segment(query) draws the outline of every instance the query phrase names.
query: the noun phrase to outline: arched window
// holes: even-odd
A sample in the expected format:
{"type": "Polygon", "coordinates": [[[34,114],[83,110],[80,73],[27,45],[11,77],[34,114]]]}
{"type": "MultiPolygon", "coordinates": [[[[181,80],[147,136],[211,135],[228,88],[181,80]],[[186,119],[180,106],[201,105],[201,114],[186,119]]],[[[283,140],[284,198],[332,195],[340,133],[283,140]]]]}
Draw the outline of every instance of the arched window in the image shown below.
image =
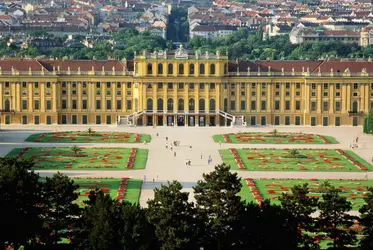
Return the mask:
{"type": "Polygon", "coordinates": [[[158,74],[163,74],[163,66],[160,62],[158,65],[158,74]]]}
{"type": "Polygon", "coordinates": [[[193,75],[195,72],[195,68],[194,64],[190,64],[189,69],[189,74],[193,75]]]}
{"type": "Polygon", "coordinates": [[[150,62],[147,66],[147,73],[148,75],[152,74],[152,65],[150,62]]]}
{"type": "Polygon", "coordinates": [[[228,101],[226,97],[224,100],[224,112],[227,112],[228,108],[228,101]]]}
{"type": "Polygon", "coordinates": [[[163,99],[161,98],[160,97],[157,101],[157,111],[163,111],[163,99]]]}
{"type": "Polygon", "coordinates": [[[4,107],[5,111],[9,111],[10,109],[10,103],[9,99],[6,99],[4,103],[5,104],[4,107]]]}
{"type": "Polygon", "coordinates": [[[172,112],[173,110],[173,99],[171,98],[169,98],[167,102],[167,108],[168,112],[172,112]]]}
{"type": "Polygon", "coordinates": [[[199,73],[201,74],[205,74],[205,66],[203,63],[199,65],[199,73]]]}
{"type": "Polygon", "coordinates": [[[205,101],[202,97],[199,101],[199,111],[205,111],[205,101]]]}
{"type": "Polygon", "coordinates": [[[356,101],[354,101],[352,107],[353,105],[352,110],[354,112],[358,112],[358,102],[356,101]]]}
{"type": "Polygon", "coordinates": [[[195,102],[193,98],[189,99],[189,112],[194,112],[195,102]]]}
{"type": "Polygon", "coordinates": [[[168,64],[168,74],[173,74],[173,64],[169,63],[171,64],[168,64]]]}
{"type": "Polygon", "coordinates": [[[184,101],[181,97],[178,101],[178,111],[184,111],[184,101]]]}
{"type": "Polygon", "coordinates": [[[211,75],[215,75],[215,64],[211,64],[210,67],[210,73],[211,75]]]}
{"type": "Polygon", "coordinates": [[[210,112],[215,112],[216,110],[216,106],[215,108],[216,104],[215,99],[210,99],[210,105],[209,103],[210,112]]]}
{"type": "Polygon", "coordinates": [[[153,99],[149,98],[148,100],[147,98],[147,111],[152,111],[153,109],[153,99]]]}
{"type": "Polygon", "coordinates": [[[184,64],[180,63],[182,64],[179,64],[179,74],[182,75],[184,74],[184,64]]]}
{"type": "Polygon", "coordinates": [[[224,64],[224,75],[228,74],[227,73],[228,68],[227,64],[224,64]]]}

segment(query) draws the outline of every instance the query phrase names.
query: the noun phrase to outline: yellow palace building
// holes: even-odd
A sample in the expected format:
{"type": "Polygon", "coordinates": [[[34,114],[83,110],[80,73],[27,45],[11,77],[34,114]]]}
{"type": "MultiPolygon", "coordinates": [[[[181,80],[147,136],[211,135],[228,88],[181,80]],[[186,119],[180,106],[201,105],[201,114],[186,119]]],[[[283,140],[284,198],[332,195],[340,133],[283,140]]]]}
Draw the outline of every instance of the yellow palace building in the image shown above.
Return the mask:
{"type": "Polygon", "coordinates": [[[2,124],[127,124],[169,126],[193,126],[256,125],[343,126],[353,126],[362,125],[364,115],[373,107],[373,61],[366,59],[303,61],[229,61],[226,55],[196,52],[190,53],[181,47],[173,52],[162,51],[150,53],[146,52],[136,55],[133,61],[97,60],[0,59],[0,115],[2,124]]]}

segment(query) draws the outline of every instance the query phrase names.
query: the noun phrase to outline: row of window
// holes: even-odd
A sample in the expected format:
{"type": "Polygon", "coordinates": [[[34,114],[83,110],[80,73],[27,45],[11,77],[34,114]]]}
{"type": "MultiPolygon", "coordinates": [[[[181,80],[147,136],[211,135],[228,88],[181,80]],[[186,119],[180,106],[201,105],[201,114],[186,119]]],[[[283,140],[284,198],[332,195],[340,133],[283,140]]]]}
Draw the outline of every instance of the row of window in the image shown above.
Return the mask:
{"type": "MultiPolygon", "coordinates": [[[[178,74],[182,76],[185,72],[185,67],[183,63],[178,64],[178,74]]],[[[154,70],[153,69],[153,64],[149,63],[147,65],[147,73],[148,75],[152,75],[154,70]]],[[[161,75],[164,72],[162,63],[158,63],[160,64],[157,64],[157,74],[161,75]]],[[[215,75],[216,73],[216,68],[215,64],[210,64],[210,72],[209,70],[210,75],[215,75]]],[[[195,65],[190,63],[189,68],[189,75],[194,75],[195,73],[195,65]]],[[[199,67],[199,74],[206,74],[205,65],[206,64],[200,64],[199,67]]],[[[167,74],[173,74],[174,70],[174,66],[170,63],[167,67],[167,74]]],[[[226,74],[226,70],[225,68],[224,73],[225,74],[226,74]]]]}
{"type": "MultiPolygon", "coordinates": [[[[38,100],[34,100],[33,107],[34,110],[39,110],[40,108],[40,101],[38,100]]],[[[46,103],[46,107],[45,107],[48,111],[52,110],[52,101],[47,99],[46,103]]],[[[81,108],[84,109],[88,109],[88,100],[84,99],[83,98],[81,108]]],[[[28,108],[28,100],[22,100],[22,110],[27,110],[28,108]]],[[[118,110],[122,109],[122,100],[116,100],[116,109],[118,110]]],[[[71,107],[73,109],[78,109],[78,105],[77,100],[72,100],[71,107]]],[[[111,108],[112,110],[112,101],[110,100],[106,100],[106,109],[110,110],[111,108]]],[[[61,104],[61,108],[63,109],[67,109],[67,100],[62,100],[61,104]]],[[[96,100],[96,110],[100,110],[101,108],[101,100],[96,100]]],[[[132,109],[132,100],[127,100],[126,105],[127,103],[127,109],[130,110],[132,109]]],[[[10,110],[10,102],[5,102],[5,108],[6,110],[10,110]]]]}
{"type": "MultiPolygon", "coordinates": [[[[281,124],[288,125],[292,125],[290,124],[298,125],[302,125],[301,122],[301,118],[300,116],[296,116],[294,117],[294,121],[291,121],[291,117],[289,116],[284,116],[284,118],[281,122],[281,117],[279,116],[274,116],[273,126],[274,125],[283,125],[281,124]]],[[[267,125],[267,117],[265,116],[261,116],[260,119],[260,123],[257,122],[257,118],[256,116],[252,116],[251,115],[249,124],[252,126],[259,125],[267,125]]],[[[340,126],[341,124],[341,117],[335,117],[334,122],[334,124],[329,124],[329,118],[327,117],[322,117],[322,125],[325,126],[333,125],[336,126],[340,126]]],[[[317,118],[315,117],[311,117],[310,121],[310,125],[312,126],[316,126],[317,124],[317,118]]],[[[357,126],[358,125],[358,121],[357,117],[353,117],[353,126],[357,126]]]]}
{"type": "MultiPolygon", "coordinates": [[[[118,83],[112,82],[108,82],[104,83],[100,82],[96,82],[96,88],[100,88],[102,84],[105,84],[107,88],[109,88],[114,84],[115,84],[117,88],[121,88],[122,84],[126,84],[127,89],[132,87],[132,83],[130,82],[125,83],[117,82],[118,83]]],[[[256,88],[256,86],[260,83],[241,83],[240,85],[242,89],[246,88],[246,85],[251,85],[252,88],[256,88]]],[[[227,89],[229,85],[233,90],[238,84],[234,83],[228,84],[230,83],[224,83],[223,85],[225,90],[226,89],[227,89]]],[[[312,90],[316,90],[317,84],[315,83],[311,83],[311,88],[312,90]]],[[[323,85],[323,89],[329,89],[329,83],[324,83],[323,85]]],[[[336,83],[335,85],[335,89],[341,89],[341,85],[340,83],[336,83]]],[[[61,85],[62,89],[67,87],[67,82],[62,82],[61,85]]],[[[39,82],[34,82],[33,84],[34,88],[39,88],[39,82]]],[[[76,82],[72,82],[71,84],[72,88],[76,88],[78,83],[76,82]]],[[[295,83],[295,87],[296,89],[300,89],[301,85],[301,83],[295,83]]],[[[359,85],[358,83],[353,83],[353,89],[358,89],[359,85]]],[[[10,87],[10,82],[5,82],[4,87],[5,85],[5,89],[10,87]]],[[[83,82],[81,83],[83,88],[87,88],[87,82],[83,82]]],[[[27,88],[27,84],[26,82],[22,82],[22,88],[27,88]]],[[[261,88],[265,88],[267,87],[267,83],[261,83],[261,88]]],[[[275,87],[276,89],[280,89],[280,83],[275,83],[275,87]]],[[[46,87],[49,88],[51,87],[51,82],[46,82],[46,87]]],[[[289,89],[290,87],[290,83],[285,83],[285,88],[289,89]]],[[[162,83],[158,83],[158,86],[164,85],[162,83]]],[[[373,89],[373,83],[371,83],[371,89],[373,89]]],[[[193,85],[195,83],[188,83],[193,85]]],[[[150,84],[148,84],[148,86],[153,86],[150,84]]],[[[171,84],[173,83],[168,83],[171,84]]]]}
{"type": "MultiPolygon", "coordinates": [[[[174,107],[174,102],[172,98],[167,99],[167,111],[173,111],[174,107]]],[[[210,99],[209,104],[209,111],[216,111],[216,103],[215,99],[210,99]]],[[[160,97],[157,101],[157,111],[163,111],[163,99],[160,97]]],[[[188,103],[188,107],[190,111],[194,111],[195,104],[195,100],[191,98],[188,103]]],[[[338,112],[341,111],[341,102],[337,100],[334,104],[334,111],[338,112]]],[[[310,111],[317,111],[317,101],[310,101],[310,111]]],[[[205,109],[205,101],[202,97],[199,101],[199,110],[204,111],[205,109]]],[[[289,111],[291,108],[291,100],[286,100],[284,104],[284,110],[289,111]]],[[[153,99],[149,98],[147,101],[147,110],[153,110],[153,99]]],[[[184,110],[184,99],[180,98],[178,101],[178,110],[184,110]]],[[[327,101],[322,102],[322,111],[328,111],[330,103],[327,101]]],[[[281,103],[280,100],[274,100],[274,110],[280,110],[281,103]]],[[[257,110],[257,101],[252,99],[250,110],[253,111],[257,110]]],[[[263,100],[260,103],[260,110],[267,110],[267,101],[263,100]]],[[[295,110],[300,112],[301,108],[301,101],[296,99],[295,104],[295,110]]],[[[352,105],[352,111],[357,112],[358,110],[358,102],[353,100],[352,105]]],[[[34,110],[40,110],[40,100],[34,100],[34,110]]],[[[22,109],[27,111],[28,107],[28,100],[22,100],[22,109]]],[[[111,111],[112,107],[112,100],[106,100],[106,109],[111,111]]],[[[47,99],[46,104],[46,110],[52,110],[52,101],[47,99]]],[[[231,99],[230,104],[230,110],[236,110],[236,101],[231,99]]],[[[240,104],[240,110],[246,110],[246,101],[241,99],[240,104]]],[[[122,109],[122,100],[116,100],[116,109],[118,110],[122,109]]],[[[84,99],[82,101],[82,109],[88,109],[88,100],[84,99]]],[[[10,102],[7,98],[4,103],[5,110],[10,110],[10,102]]],[[[97,99],[95,105],[96,110],[100,110],[102,101],[97,99]]],[[[77,109],[78,107],[77,100],[72,100],[71,109],[77,109]]],[[[132,109],[132,100],[127,100],[126,103],[128,111],[132,109]]],[[[61,107],[63,109],[67,109],[67,100],[62,100],[61,107]]],[[[228,112],[227,111],[228,104],[228,100],[224,98],[224,111],[228,112]]],[[[373,108],[373,102],[371,102],[371,108],[373,108]]]]}
{"type": "MultiPolygon", "coordinates": [[[[297,125],[301,125],[301,116],[295,116],[292,122],[290,116],[284,116],[283,121],[280,116],[274,116],[273,125],[290,125],[292,124],[297,125]]],[[[83,114],[78,122],[78,115],[71,115],[71,124],[88,124],[88,116],[83,114]]],[[[257,123],[257,116],[250,116],[250,120],[249,124],[253,126],[258,125],[267,125],[267,116],[260,116],[260,123],[257,123]]],[[[329,124],[329,117],[322,117],[322,125],[325,126],[333,125],[336,126],[341,126],[341,117],[334,117],[334,124],[329,124]]],[[[317,126],[317,117],[311,117],[310,122],[310,126],[317,126]]],[[[67,124],[68,122],[67,115],[62,115],[60,124],[67,124]]],[[[46,116],[46,121],[44,122],[48,125],[51,125],[53,120],[51,116],[46,116]]],[[[102,116],[98,115],[95,118],[95,124],[101,124],[102,120],[102,116]]],[[[40,124],[40,116],[36,115],[33,120],[35,125],[40,124]]],[[[24,115],[21,119],[22,124],[28,124],[28,116],[24,115]]],[[[106,124],[112,124],[112,118],[110,115],[106,115],[105,120],[106,118],[106,124]]],[[[357,127],[358,123],[358,117],[353,117],[352,125],[357,127]]],[[[5,118],[5,124],[11,124],[11,118],[8,114],[5,118]]]]}

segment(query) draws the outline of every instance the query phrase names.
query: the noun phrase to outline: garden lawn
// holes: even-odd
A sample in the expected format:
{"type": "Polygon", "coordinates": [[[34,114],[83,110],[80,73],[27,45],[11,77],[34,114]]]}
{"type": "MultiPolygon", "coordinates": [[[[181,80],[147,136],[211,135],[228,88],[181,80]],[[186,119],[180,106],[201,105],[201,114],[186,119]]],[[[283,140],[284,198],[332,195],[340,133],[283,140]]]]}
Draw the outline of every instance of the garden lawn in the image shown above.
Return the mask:
{"type": "Polygon", "coordinates": [[[74,182],[80,186],[78,190],[79,196],[77,202],[80,206],[84,206],[84,201],[88,200],[88,197],[90,190],[95,190],[96,188],[100,189],[105,193],[109,194],[113,198],[118,198],[118,191],[122,181],[125,186],[125,189],[123,201],[127,201],[133,203],[139,203],[139,197],[141,192],[142,180],[130,179],[99,179],[93,178],[95,179],[73,178],[74,182]]]}
{"type": "Polygon", "coordinates": [[[73,157],[71,148],[15,148],[6,156],[11,156],[21,158],[33,158],[35,163],[34,170],[94,170],[102,169],[107,170],[141,169],[145,169],[148,155],[148,149],[114,148],[81,148],[81,156],[77,157],[73,157]],[[134,157],[132,157],[133,161],[132,167],[128,167],[128,164],[132,150],[134,157]]]}
{"type": "Polygon", "coordinates": [[[138,134],[122,132],[95,132],[90,135],[85,131],[73,131],[71,132],[60,132],[48,133],[34,134],[28,137],[25,141],[33,142],[66,143],[143,143],[144,141],[149,142],[151,141],[151,136],[147,134],[138,134]]]}
{"type": "Polygon", "coordinates": [[[228,143],[253,144],[337,144],[338,142],[336,139],[330,136],[324,136],[315,134],[293,133],[280,133],[280,132],[275,135],[271,132],[250,132],[248,133],[234,133],[219,135],[214,135],[213,138],[215,142],[228,143]]]}
{"type": "Polygon", "coordinates": [[[219,151],[223,158],[223,162],[230,165],[232,169],[236,170],[263,171],[320,171],[343,172],[350,172],[369,171],[373,170],[373,166],[357,155],[353,152],[348,150],[332,149],[298,149],[299,155],[300,155],[306,158],[287,158],[290,154],[288,149],[228,149],[219,151]]]}
{"type": "MultiPolygon", "coordinates": [[[[310,196],[321,197],[322,195],[318,189],[319,185],[323,180],[311,179],[307,180],[293,179],[255,179],[251,181],[253,181],[257,190],[258,190],[263,199],[269,199],[274,204],[280,204],[278,197],[284,192],[291,193],[291,188],[295,185],[301,185],[308,182],[310,190],[310,196]]],[[[373,180],[328,180],[330,184],[337,188],[341,190],[341,195],[346,197],[353,205],[352,211],[353,210],[357,211],[364,203],[363,198],[368,187],[373,186],[373,180]]],[[[247,184],[247,180],[241,180],[242,186],[243,186],[241,192],[239,193],[242,199],[248,202],[254,201],[254,197],[252,192],[247,184]]]]}

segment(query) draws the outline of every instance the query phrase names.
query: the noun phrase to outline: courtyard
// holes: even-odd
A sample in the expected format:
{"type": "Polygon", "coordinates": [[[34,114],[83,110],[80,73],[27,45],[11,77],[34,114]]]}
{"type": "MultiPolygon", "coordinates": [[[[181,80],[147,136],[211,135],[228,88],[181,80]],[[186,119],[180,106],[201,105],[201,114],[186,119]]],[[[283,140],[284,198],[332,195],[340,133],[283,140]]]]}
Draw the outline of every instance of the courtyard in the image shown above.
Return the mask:
{"type": "Polygon", "coordinates": [[[88,130],[89,131],[69,131],[63,132],[43,133],[33,134],[26,138],[26,141],[31,142],[38,142],[61,143],[136,143],[151,142],[151,136],[147,134],[128,133],[122,132],[100,132],[88,130]]]}
{"type": "Polygon", "coordinates": [[[372,170],[372,165],[368,163],[353,152],[349,150],[335,149],[281,149],[238,149],[232,148],[230,149],[220,150],[224,162],[230,165],[232,169],[237,170],[262,171],[321,171],[352,172],[372,170]]]}
{"type": "Polygon", "coordinates": [[[33,148],[29,147],[23,148],[14,148],[7,156],[22,158],[30,158],[34,160],[35,165],[34,170],[81,170],[110,170],[133,169],[145,169],[147,160],[148,153],[148,149],[126,148],[75,148],[78,146],[74,146],[70,148],[66,147],[64,148],[60,147],[54,148],[49,147],[47,148],[33,148]]]}
{"type": "MultiPolygon", "coordinates": [[[[147,134],[152,138],[149,144],[138,143],[134,146],[119,142],[102,143],[101,141],[81,144],[74,141],[64,143],[65,154],[71,154],[71,147],[77,145],[85,150],[92,150],[89,154],[98,153],[95,157],[77,157],[75,167],[65,168],[69,160],[58,162],[59,168],[44,167],[35,169],[41,176],[50,176],[59,171],[73,178],[77,177],[93,179],[97,178],[101,179],[110,178],[119,179],[125,177],[132,179],[145,180],[141,187],[141,192],[139,202],[141,206],[147,207],[147,200],[153,198],[154,194],[153,189],[172,180],[179,180],[183,186],[183,191],[190,192],[189,198],[193,201],[192,187],[202,178],[202,174],[212,171],[214,166],[223,162],[220,156],[220,150],[226,150],[231,155],[228,151],[232,148],[239,150],[243,149],[248,150],[255,148],[259,150],[273,149],[282,151],[286,148],[302,150],[331,150],[340,149],[344,151],[350,150],[349,145],[355,136],[359,136],[359,148],[352,151],[367,164],[371,161],[373,149],[373,136],[361,133],[361,127],[298,127],[294,126],[284,127],[188,127],[111,127],[104,125],[99,126],[89,125],[98,133],[114,133],[147,134]],[[339,144],[258,144],[254,146],[249,144],[240,144],[216,143],[213,139],[214,135],[245,133],[271,133],[276,128],[281,133],[292,133],[313,134],[333,137],[339,144]],[[146,153],[147,157],[142,169],[135,166],[131,169],[126,167],[126,159],[132,146],[146,153]],[[90,160],[95,161],[93,165],[102,165],[103,160],[96,157],[102,157],[108,152],[103,152],[103,147],[114,152],[107,159],[114,162],[122,161],[117,168],[88,168],[76,167],[90,164],[90,160]],[[180,145],[172,150],[164,148],[167,141],[169,146],[174,141],[180,141],[180,145]],[[192,163],[190,167],[185,165],[185,159],[190,159],[192,163]],[[208,164],[207,160],[210,155],[213,164],[208,164]],[[112,159],[117,155],[123,159],[112,159]],[[122,148],[126,153],[118,152],[122,148]],[[174,157],[173,151],[177,153],[174,157]]],[[[47,142],[30,142],[25,140],[33,134],[54,134],[53,127],[40,125],[30,125],[26,127],[21,125],[3,125],[0,134],[0,156],[5,156],[16,148],[35,148],[36,151],[25,155],[34,157],[35,161],[38,157],[51,158],[44,154],[55,154],[55,148],[61,148],[62,143],[53,141],[47,142]],[[41,148],[44,150],[37,155],[41,148]]],[[[326,171],[322,170],[306,171],[300,171],[298,166],[294,166],[294,170],[272,170],[240,171],[237,164],[232,165],[232,171],[237,173],[239,177],[256,179],[263,178],[292,178],[308,180],[312,178],[323,179],[363,179],[366,171],[359,170],[355,165],[355,171],[326,171]]],[[[87,131],[88,126],[62,126],[57,126],[59,133],[87,131]]],[[[371,169],[368,165],[368,179],[372,178],[371,169]]],[[[12,152],[16,157],[20,151],[16,152],[12,152]]],[[[56,164],[56,161],[47,163],[56,164]]]]}
{"type": "Polygon", "coordinates": [[[269,132],[259,132],[233,133],[217,135],[214,135],[213,138],[215,142],[225,143],[252,144],[337,144],[338,142],[334,137],[328,136],[324,136],[316,134],[298,133],[284,133],[278,132],[276,130],[269,132]]]}

